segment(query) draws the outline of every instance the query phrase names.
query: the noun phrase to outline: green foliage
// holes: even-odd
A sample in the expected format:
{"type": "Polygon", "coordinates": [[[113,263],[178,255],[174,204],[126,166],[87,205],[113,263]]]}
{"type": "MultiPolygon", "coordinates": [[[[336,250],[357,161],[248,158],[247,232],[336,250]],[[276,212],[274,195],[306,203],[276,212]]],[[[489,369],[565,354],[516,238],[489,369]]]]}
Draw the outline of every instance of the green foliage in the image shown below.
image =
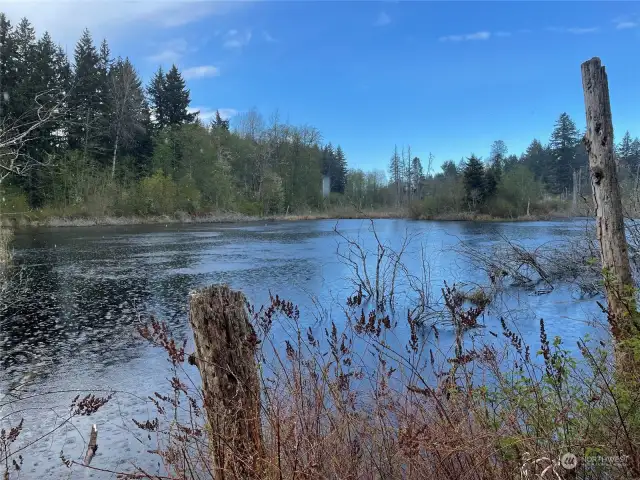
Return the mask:
{"type": "Polygon", "coordinates": [[[171,178],[160,170],[156,170],[152,176],[144,178],[140,183],[138,189],[137,213],[144,215],[151,214],[160,214],[175,213],[177,204],[178,187],[171,178]]]}
{"type": "Polygon", "coordinates": [[[263,211],[265,215],[281,213],[284,207],[284,191],[281,178],[276,173],[268,172],[263,182],[262,199],[263,207],[263,211]]]}
{"type": "Polygon", "coordinates": [[[467,159],[463,173],[465,194],[465,198],[470,210],[474,211],[482,203],[486,196],[486,191],[485,170],[482,161],[474,155],[473,155],[467,159]]]}

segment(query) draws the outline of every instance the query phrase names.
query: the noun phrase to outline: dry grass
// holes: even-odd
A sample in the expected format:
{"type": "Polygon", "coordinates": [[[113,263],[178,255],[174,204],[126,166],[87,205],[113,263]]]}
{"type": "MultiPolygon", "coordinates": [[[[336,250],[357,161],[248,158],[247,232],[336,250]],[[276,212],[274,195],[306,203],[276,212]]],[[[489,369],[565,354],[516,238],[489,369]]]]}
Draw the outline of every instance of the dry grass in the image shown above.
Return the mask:
{"type": "Polygon", "coordinates": [[[304,214],[297,214],[262,216],[254,216],[231,212],[219,212],[194,215],[183,212],[178,212],[174,215],[144,216],[54,216],[41,218],[37,214],[4,220],[2,225],[11,226],[50,227],[82,227],[102,225],[113,226],[157,224],[240,223],[283,221],[297,221],[331,219],[367,219],[371,218],[380,219],[405,218],[407,213],[399,210],[390,211],[385,210],[377,211],[373,210],[361,211],[350,208],[340,208],[322,212],[311,212],[304,214]]]}
{"type": "MultiPolygon", "coordinates": [[[[157,224],[240,223],[283,221],[301,221],[331,219],[391,219],[408,218],[408,213],[406,209],[362,210],[350,207],[336,207],[326,211],[293,214],[262,216],[255,216],[232,212],[216,212],[194,215],[183,212],[177,212],[173,215],[129,216],[49,216],[43,217],[36,212],[32,214],[2,219],[1,223],[6,226],[35,227],[82,227],[102,225],[115,226],[157,224]]],[[[489,215],[466,212],[432,216],[422,216],[418,220],[449,221],[475,221],[479,222],[498,221],[511,221],[515,222],[557,220],[571,218],[566,215],[545,215],[523,216],[511,218],[494,217],[489,215]]]]}
{"type": "MultiPolygon", "coordinates": [[[[207,423],[199,388],[188,388],[191,379],[173,383],[173,394],[154,399],[159,417],[139,427],[157,435],[167,479],[299,478],[304,479],[542,479],[635,479],[640,473],[640,420],[636,407],[640,392],[621,391],[612,379],[610,360],[606,350],[580,343],[580,358],[572,358],[559,340],[549,340],[541,321],[539,345],[534,348],[524,345],[518,334],[503,323],[499,344],[459,344],[455,353],[440,351],[437,336],[425,341],[414,319],[368,309],[361,298],[351,299],[345,310],[346,320],[344,328],[328,322],[326,330],[303,328],[297,306],[273,296],[270,304],[258,310],[250,308],[259,347],[256,358],[262,391],[243,393],[261,397],[261,457],[257,460],[228,448],[224,470],[214,470],[208,443],[233,445],[232,439],[215,437],[217,426],[207,423]],[[568,451],[583,459],[598,455],[619,458],[619,464],[589,466],[582,461],[574,471],[563,468],[561,458],[568,451]],[[275,338],[271,332],[276,321],[287,336],[275,338]],[[175,421],[180,415],[165,415],[175,407],[182,410],[184,422],[175,421]],[[408,332],[404,341],[399,341],[399,329],[408,332]]],[[[154,331],[163,332],[164,340],[148,333],[144,337],[159,345],[164,345],[178,368],[184,356],[159,325],[154,331]]],[[[450,301],[451,316],[464,320],[474,316],[473,307],[450,301]]],[[[138,470],[133,478],[158,478],[138,470]]]]}

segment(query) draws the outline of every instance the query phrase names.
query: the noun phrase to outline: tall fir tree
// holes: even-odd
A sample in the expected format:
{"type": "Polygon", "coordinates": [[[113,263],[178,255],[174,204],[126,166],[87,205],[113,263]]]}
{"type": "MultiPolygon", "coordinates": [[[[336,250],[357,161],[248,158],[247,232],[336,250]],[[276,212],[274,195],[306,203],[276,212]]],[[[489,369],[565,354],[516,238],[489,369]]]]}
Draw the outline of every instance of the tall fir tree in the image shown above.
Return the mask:
{"type": "Polygon", "coordinates": [[[627,130],[624,135],[622,139],[616,148],[616,153],[618,161],[627,167],[632,156],[632,138],[629,131],[627,130]]]}
{"type": "Polygon", "coordinates": [[[181,74],[175,65],[166,73],[164,88],[164,92],[167,124],[171,126],[193,123],[197,117],[197,113],[189,113],[188,110],[190,103],[190,92],[187,88],[184,80],[181,74]]]}
{"type": "Polygon", "coordinates": [[[391,183],[393,186],[395,201],[396,206],[398,206],[401,199],[402,168],[402,161],[400,156],[398,153],[397,145],[396,145],[388,167],[391,183]]]}
{"type": "Polygon", "coordinates": [[[333,192],[344,194],[346,186],[348,168],[346,159],[343,151],[339,145],[338,145],[335,152],[335,170],[336,174],[332,182],[331,188],[333,192]]]}
{"type": "Polygon", "coordinates": [[[103,76],[100,69],[101,60],[89,31],[85,29],[75,48],[74,56],[75,68],[73,74],[72,87],[69,94],[68,105],[70,117],[68,140],[70,148],[82,151],[84,160],[88,161],[90,155],[104,156],[107,152],[102,149],[103,132],[108,130],[108,119],[104,118],[105,88],[103,76]]]}
{"type": "Polygon", "coordinates": [[[556,123],[550,139],[549,145],[551,153],[549,187],[555,193],[562,193],[571,189],[573,178],[573,172],[581,166],[577,164],[577,147],[580,141],[580,136],[575,124],[567,113],[562,113],[556,123]]]}
{"type": "Polygon", "coordinates": [[[224,120],[220,114],[219,110],[216,110],[215,116],[211,123],[211,127],[217,132],[224,132],[229,133],[229,119],[224,120]]]}
{"type": "Polygon", "coordinates": [[[5,119],[10,118],[10,97],[11,93],[14,89],[16,81],[16,69],[15,62],[16,58],[13,38],[11,24],[4,13],[0,13],[0,124],[4,123],[5,119]]]}
{"type": "Polygon", "coordinates": [[[485,179],[485,171],[483,162],[479,158],[472,154],[466,161],[463,174],[463,180],[465,192],[465,199],[471,209],[476,209],[482,202],[484,198],[486,188],[485,179]]]}
{"type": "Polygon", "coordinates": [[[153,123],[157,129],[162,129],[168,126],[168,109],[166,103],[166,77],[162,67],[159,67],[150,82],[147,88],[147,93],[149,101],[151,113],[153,118],[153,123]]]}
{"type": "Polygon", "coordinates": [[[36,68],[36,43],[35,30],[26,18],[23,18],[13,31],[13,41],[15,60],[15,67],[16,81],[10,94],[10,108],[15,118],[27,122],[33,121],[36,115],[34,100],[35,96],[39,93],[35,84],[36,68]]]}

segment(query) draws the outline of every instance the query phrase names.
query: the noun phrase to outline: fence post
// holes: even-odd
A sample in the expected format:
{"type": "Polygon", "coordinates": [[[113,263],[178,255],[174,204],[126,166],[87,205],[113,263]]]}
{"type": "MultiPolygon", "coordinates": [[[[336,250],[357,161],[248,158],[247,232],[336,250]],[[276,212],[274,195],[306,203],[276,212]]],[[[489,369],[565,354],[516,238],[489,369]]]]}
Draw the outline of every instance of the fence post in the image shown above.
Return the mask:
{"type": "Polygon", "coordinates": [[[208,421],[214,473],[216,480],[239,478],[259,478],[263,451],[260,415],[260,388],[257,365],[255,357],[256,336],[247,314],[245,296],[240,292],[231,290],[225,285],[215,285],[195,292],[191,295],[189,316],[194,335],[196,351],[195,362],[201,374],[204,398],[204,406],[208,421]]]}

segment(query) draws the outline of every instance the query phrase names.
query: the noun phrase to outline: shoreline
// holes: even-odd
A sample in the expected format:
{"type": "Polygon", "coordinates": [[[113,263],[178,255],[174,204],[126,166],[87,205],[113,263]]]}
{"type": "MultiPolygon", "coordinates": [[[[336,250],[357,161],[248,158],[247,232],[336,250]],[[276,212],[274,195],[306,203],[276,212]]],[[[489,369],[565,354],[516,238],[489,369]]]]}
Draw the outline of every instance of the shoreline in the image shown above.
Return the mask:
{"type": "Polygon", "coordinates": [[[558,214],[524,216],[507,218],[464,212],[460,213],[412,218],[404,211],[370,211],[337,210],[328,212],[261,216],[254,216],[231,212],[194,215],[179,212],[173,215],[141,216],[115,216],[111,215],[99,216],[53,216],[42,219],[29,219],[24,216],[18,219],[2,219],[1,226],[19,229],[106,226],[122,226],[175,224],[244,224],[262,222],[286,222],[318,220],[363,219],[406,219],[419,221],[460,222],[526,222],[564,220],[569,220],[576,217],[558,214]]]}

